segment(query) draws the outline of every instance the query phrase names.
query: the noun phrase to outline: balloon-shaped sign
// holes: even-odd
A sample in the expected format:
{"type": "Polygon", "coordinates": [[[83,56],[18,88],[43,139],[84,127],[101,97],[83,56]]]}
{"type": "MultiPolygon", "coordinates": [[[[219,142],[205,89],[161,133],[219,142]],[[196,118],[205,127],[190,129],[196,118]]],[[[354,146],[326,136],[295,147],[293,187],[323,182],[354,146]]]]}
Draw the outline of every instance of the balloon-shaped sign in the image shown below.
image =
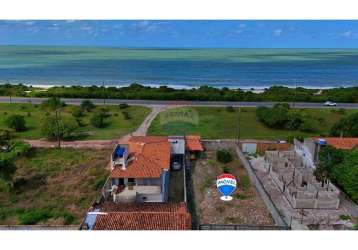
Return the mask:
{"type": "Polygon", "coordinates": [[[218,191],[224,196],[220,197],[220,199],[224,201],[228,201],[232,200],[232,197],[230,195],[235,191],[237,184],[236,178],[233,175],[229,174],[223,174],[219,176],[218,175],[216,183],[218,191]]]}

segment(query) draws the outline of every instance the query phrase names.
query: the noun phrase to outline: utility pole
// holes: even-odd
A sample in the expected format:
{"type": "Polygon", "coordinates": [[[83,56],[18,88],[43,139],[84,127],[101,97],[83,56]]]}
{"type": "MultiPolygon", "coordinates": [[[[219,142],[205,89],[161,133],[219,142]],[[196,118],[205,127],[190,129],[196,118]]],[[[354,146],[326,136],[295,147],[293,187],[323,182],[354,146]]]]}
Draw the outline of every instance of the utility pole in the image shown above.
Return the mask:
{"type": "Polygon", "coordinates": [[[295,87],[294,96],[293,105],[293,109],[295,106],[296,99],[297,93],[297,82],[295,82],[295,87]]]}
{"type": "Polygon", "coordinates": [[[106,104],[105,99],[105,85],[103,80],[102,84],[103,92],[103,105],[105,105],[106,104]]]}
{"type": "Polygon", "coordinates": [[[59,112],[60,112],[59,110],[61,109],[57,108],[55,112],[55,116],[57,133],[56,133],[58,144],[58,148],[62,147],[61,146],[60,130],[60,123],[59,121],[60,117],[59,119],[60,115],[59,112]]]}
{"type": "Polygon", "coordinates": [[[241,130],[240,132],[241,128],[241,107],[239,107],[238,122],[238,145],[239,147],[240,136],[241,130]]]}
{"type": "MultiPolygon", "coordinates": [[[[10,86],[9,97],[9,102],[12,103],[12,90],[10,86]]],[[[8,79],[6,82],[6,85],[9,85],[10,83],[8,79]]]]}

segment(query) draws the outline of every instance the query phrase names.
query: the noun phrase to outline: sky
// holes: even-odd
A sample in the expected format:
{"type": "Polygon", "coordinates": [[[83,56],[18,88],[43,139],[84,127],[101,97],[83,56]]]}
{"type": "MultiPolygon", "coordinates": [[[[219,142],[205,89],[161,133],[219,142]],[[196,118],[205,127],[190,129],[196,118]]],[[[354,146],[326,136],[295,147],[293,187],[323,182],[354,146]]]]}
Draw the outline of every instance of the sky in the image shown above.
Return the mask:
{"type": "Polygon", "coordinates": [[[97,20],[0,20],[0,45],[35,45],[113,47],[164,47],[187,48],[358,48],[358,21],[282,21],[246,20],[227,21],[223,20],[210,21],[166,20],[97,20]]]}

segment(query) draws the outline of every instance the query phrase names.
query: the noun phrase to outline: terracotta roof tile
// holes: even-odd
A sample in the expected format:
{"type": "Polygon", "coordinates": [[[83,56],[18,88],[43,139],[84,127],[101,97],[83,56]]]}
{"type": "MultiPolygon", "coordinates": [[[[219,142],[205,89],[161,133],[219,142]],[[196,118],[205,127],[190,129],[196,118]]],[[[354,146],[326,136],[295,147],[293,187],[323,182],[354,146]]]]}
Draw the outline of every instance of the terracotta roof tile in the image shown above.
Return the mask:
{"type": "Polygon", "coordinates": [[[156,178],[160,177],[163,170],[169,169],[170,163],[170,144],[167,137],[156,137],[152,136],[148,137],[138,136],[140,137],[133,137],[128,141],[130,157],[127,168],[124,170],[120,168],[115,168],[111,173],[111,178],[156,178]]]}
{"type": "MultiPolygon", "coordinates": [[[[328,145],[330,145],[338,149],[344,149],[349,150],[357,146],[358,146],[358,138],[349,138],[331,137],[320,138],[322,139],[325,139],[328,145]]],[[[320,139],[318,138],[314,138],[315,140],[320,139]]]]}
{"type": "Polygon", "coordinates": [[[97,215],[93,229],[96,230],[186,230],[191,229],[191,217],[186,208],[185,203],[147,203],[115,204],[105,203],[102,207],[101,211],[102,213],[97,215]]]}
{"type": "Polygon", "coordinates": [[[185,136],[185,141],[187,150],[192,151],[204,151],[204,149],[200,141],[200,136],[198,135],[187,135],[189,136],[185,136]]]}

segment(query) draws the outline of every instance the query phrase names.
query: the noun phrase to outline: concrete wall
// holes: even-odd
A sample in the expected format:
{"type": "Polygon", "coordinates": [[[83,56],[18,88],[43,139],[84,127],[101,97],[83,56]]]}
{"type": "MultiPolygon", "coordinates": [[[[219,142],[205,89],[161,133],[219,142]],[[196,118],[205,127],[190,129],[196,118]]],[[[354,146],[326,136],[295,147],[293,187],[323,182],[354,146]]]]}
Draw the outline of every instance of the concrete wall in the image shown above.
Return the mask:
{"type": "Polygon", "coordinates": [[[202,140],[201,142],[206,150],[235,150],[236,146],[236,140],[202,140]]]}
{"type": "Polygon", "coordinates": [[[236,147],[236,151],[239,158],[246,170],[252,183],[253,184],[263,200],[266,206],[270,212],[274,220],[277,225],[283,227],[288,228],[288,227],[287,223],[286,223],[268,194],[264,188],[263,185],[258,178],[255,173],[250,163],[246,158],[239,147],[236,147]]]}

